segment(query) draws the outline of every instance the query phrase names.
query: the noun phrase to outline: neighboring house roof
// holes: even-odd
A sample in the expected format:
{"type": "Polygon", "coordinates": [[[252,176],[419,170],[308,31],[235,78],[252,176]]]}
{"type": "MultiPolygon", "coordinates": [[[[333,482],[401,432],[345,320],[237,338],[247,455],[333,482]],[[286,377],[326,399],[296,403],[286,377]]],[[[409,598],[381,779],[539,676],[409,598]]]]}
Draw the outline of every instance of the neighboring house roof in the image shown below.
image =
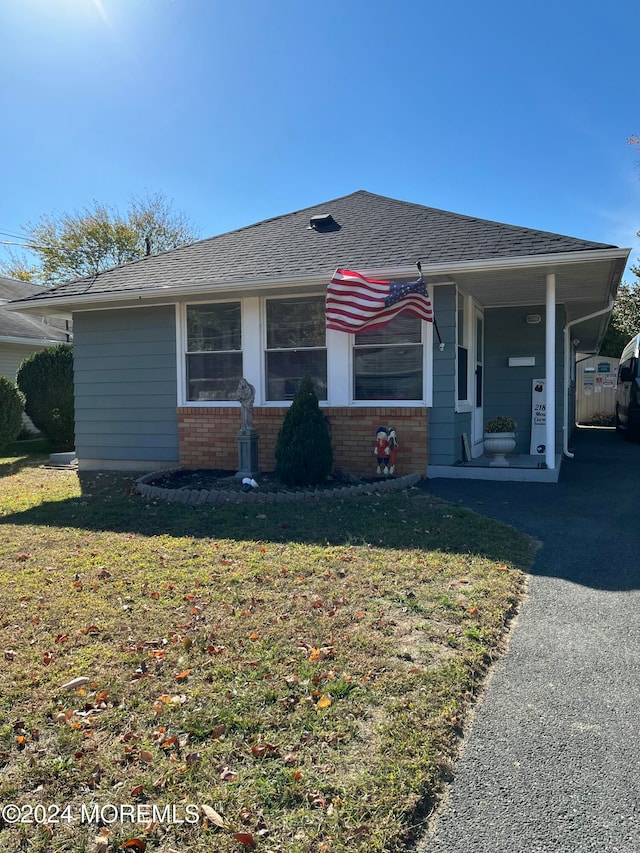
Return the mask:
{"type": "Polygon", "coordinates": [[[23,343],[33,341],[34,344],[56,342],[66,342],[69,338],[64,321],[58,321],[44,322],[41,318],[2,309],[5,303],[13,300],[24,299],[40,295],[50,295],[51,289],[28,283],[0,277],[0,341],[15,340],[23,343]]]}
{"type": "Polygon", "coordinates": [[[423,265],[558,254],[615,248],[609,245],[449,212],[361,191],[150,257],[79,280],[62,284],[53,291],[33,295],[29,301],[71,298],[76,302],[103,294],[125,294],[162,288],[238,282],[248,279],[274,280],[334,271],[335,267],[346,266],[361,270],[410,266],[420,260],[423,265]],[[334,222],[321,221],[311,228],[311,218],[329,214],[334,222]]]}

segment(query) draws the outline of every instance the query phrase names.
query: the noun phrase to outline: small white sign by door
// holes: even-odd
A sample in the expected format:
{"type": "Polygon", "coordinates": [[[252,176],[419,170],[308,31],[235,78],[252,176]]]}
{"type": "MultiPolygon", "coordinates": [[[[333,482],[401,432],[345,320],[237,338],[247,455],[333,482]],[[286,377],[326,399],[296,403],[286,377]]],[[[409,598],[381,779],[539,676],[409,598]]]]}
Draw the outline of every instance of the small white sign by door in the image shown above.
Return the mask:
{"type": "Polygon", "coordinates": [[[536,379],[532,381],[532,402],[531,433],[530,454],[536,456],[544,456],[546,451],[546,383],[544,379],[536,379]]]}

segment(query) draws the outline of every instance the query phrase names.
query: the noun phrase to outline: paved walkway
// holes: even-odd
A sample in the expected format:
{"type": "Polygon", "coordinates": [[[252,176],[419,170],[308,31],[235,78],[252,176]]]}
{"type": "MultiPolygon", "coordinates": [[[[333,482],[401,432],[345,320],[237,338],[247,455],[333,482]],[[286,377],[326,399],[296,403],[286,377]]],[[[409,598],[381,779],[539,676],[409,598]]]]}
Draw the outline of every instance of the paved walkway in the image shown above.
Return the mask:
{"type": "Polygon", "coordinates": [[[611,430],[579,430],[574,443],[575,459],[564,462],[559,484],[502,483],[437,479],[429,482],[429,492],[516,526],[543,542],[532,570],[527,597],[512,634],[509,650],[496,668],[469,731],[453,784],[432,837],[417,845],[419,853],[636,853],[640,850],[640,444],[626,443],[611,430]]]}

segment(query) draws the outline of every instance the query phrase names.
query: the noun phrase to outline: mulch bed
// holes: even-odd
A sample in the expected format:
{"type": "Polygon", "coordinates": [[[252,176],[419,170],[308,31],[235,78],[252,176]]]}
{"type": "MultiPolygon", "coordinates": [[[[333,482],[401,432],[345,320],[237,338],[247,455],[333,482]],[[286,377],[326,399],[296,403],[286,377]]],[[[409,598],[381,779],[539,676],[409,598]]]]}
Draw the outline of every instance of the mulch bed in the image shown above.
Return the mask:
{"type": "MultiPolygon", "coordinates": [[[[169,489],[176,489],[230,491],[243,491],[242,478],[237,477],[235,471],[216,469],[180,469],[169,472],[161,472],[152,480],[146,478],[145,482],[149,485],[169,489]]],[[[379,477],[359,478],[346,473],[339,472],[314,488],[314,490],[331,490],[347,485],[374,484],[384,480],[395,479],[391,477],[379,477]]],[[[255,478],[260,490],[264,492],[272,492],[285,491],[289,492],[302,491],[307,491],[308,487],[297,487],[286,486],[279,481],[272,472],[265,472],[260,474],[255,478]]]]}

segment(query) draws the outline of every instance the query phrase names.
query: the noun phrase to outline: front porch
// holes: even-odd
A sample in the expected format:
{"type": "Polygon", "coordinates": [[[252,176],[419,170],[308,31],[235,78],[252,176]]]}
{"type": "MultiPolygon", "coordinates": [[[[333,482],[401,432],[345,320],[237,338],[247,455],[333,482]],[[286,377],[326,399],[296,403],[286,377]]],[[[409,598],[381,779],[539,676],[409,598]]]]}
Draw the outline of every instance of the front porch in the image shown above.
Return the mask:
{"type": "Polygon", "coordinates": [[[470,479],[501,481],[510,481],[554,483],[559,479],[562,455],[557,453],[554,468],[547,468],[544,457],[516,453],[507,455],[508,467],[491,466],[492,457],[483,455],[469,461],[456,463],[452,465],[430,465],[427,469],[427,478],[470,479]]]}

